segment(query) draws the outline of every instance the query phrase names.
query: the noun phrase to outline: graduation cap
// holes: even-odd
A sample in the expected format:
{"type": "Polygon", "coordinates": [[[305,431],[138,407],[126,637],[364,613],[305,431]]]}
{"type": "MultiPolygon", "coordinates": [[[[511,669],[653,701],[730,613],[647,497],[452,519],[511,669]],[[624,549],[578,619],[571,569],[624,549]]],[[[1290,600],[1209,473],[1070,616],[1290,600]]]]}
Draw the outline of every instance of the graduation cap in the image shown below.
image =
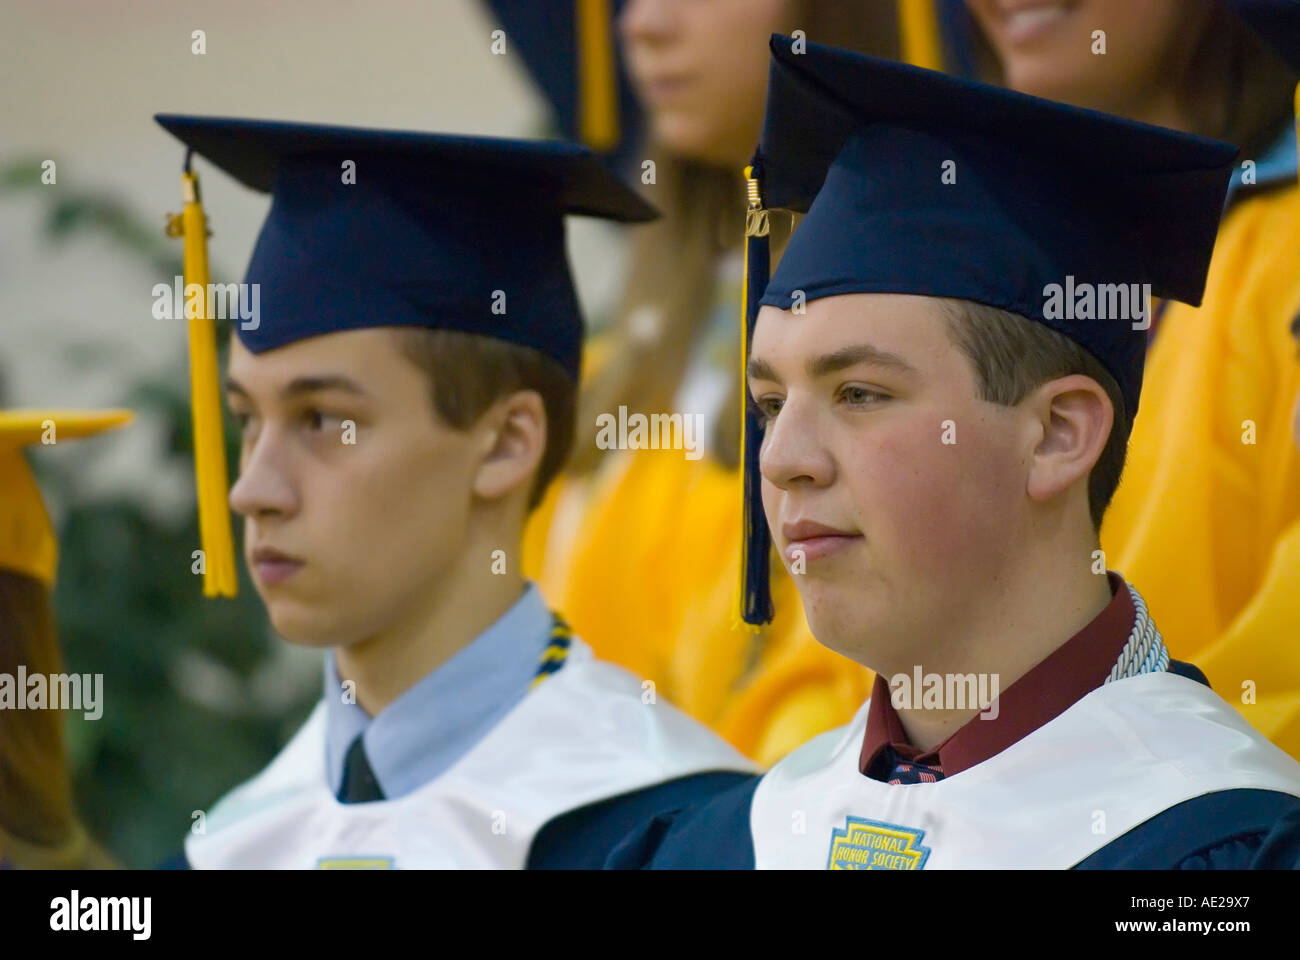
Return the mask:
{"type": "Polygon", "coordinates": [[[129,410],[88,411],[48,409],[44,410],[0,410],[0,568],[34,578],[49,588],[53,586],[57,564],[57,539],[34,475],[24,457],[23,448],[31,445],[56,444],[68,439],[90,436],[128,423],[134,416],[129,410]]]}
{"type": "MultiPolygon", "coordinates": [[[[1199,305],[1236,147],[959,78],[815,44],[795,53],[790,38],[773,35],[765,127],[750,176],[747,258],[745,362],[759,304],[790,310],[798,291],[807,300],[852,293],[877,292],[964,299],[1011,311],[1050,327],[1086,348],[1112,374],[1121,388],[1130,418],[1137,410],[1146,340],[1145,325],[1132,299],[1122,316],[1099,320],[1101,293],[1118,306],[1120,287],[1199,305]],[[770,207],[805,213],[769,283],[766,276],[765,216],[770,207]],[[1092,306],[1076,311],[1071,291],[1094,291],[1092,306]]],[[[751,625],[771,620],[766,574],[770,544],[759,495],[757,415],[748,401],[744,453],[746,520],[742,617],[751,625]]]]}
{"type": "MultiPolygon", "coordinates": [[[[587,149],[576,144],[225,118],[161,115],[155,119],[189,148],[183,173],[186,211],[172,220],[171,231],[185,237],[186,283],[207,284],[206,225],[189,156],[196,152],[254,190],[272,193],[272,202],[244,280],[257,288],[258,317],[240,320],[234,331],[248,351],[260,353],[316,335],[379,326],[419,326],[483,335],[530,347],[554,359],[576,381],[579,375],[583,325],[566,255],[564,218],[568,213],[641,223],[657,216],[655,211],[587,149]]],[[[235,574],[212,317],[190,317],[192,393],[200,524],[205,556],[205,595],[234,596],[235,574]]]]}
{"type": "Polygon", "coordinates": [[[622,162],[629,160],[637,142],[641,123],[640,107],[627,76],[615,36],[615,21],[627,0],[486,0],[486,6],[505,32],[509,51],[517,51],[552,107],[561,135],[622,162]]]}

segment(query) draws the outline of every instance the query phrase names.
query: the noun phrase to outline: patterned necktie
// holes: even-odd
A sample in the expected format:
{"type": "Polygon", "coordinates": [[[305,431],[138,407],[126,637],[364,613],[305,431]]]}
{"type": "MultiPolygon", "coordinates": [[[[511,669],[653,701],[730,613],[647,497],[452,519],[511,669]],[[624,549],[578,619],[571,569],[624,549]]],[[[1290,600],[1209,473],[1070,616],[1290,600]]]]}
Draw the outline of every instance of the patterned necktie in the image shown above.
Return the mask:
{"type": "Polygon", "coordinates": [[[902,759],[892,748],[887,748],[887,761],[889,773],[887,783],[892,785],[905,784],[932,783],[945,778],[941,765],[928,765],[902,759]]]}
{"type": "Polygon", "coordinates": [[[353,741],[345,758],[342,781],[337,798],[342,803],[362,803],[383,800],[385,797],[366,756],[363,745],[363,735],[359,734],[353,741]]]}

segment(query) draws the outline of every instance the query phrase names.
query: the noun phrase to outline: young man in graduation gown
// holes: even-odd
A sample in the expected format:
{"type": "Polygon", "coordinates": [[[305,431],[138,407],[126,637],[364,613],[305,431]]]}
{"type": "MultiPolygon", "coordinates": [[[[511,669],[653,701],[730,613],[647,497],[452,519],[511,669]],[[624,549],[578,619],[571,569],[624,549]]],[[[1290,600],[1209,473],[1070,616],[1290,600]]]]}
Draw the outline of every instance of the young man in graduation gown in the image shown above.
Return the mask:
{"type": "MultiPolygon", "coordinates": [[[[1145,338],[1144,303],[1118,304],[1120,284],[1150,284],[1152,295],[1199,302],[1234,147],[809,43],[805,54],[775,36],[767,113],[751,199],[750,332],[746,359],[751,411],[745,434],[752,523],[746,566],[760,585],[768,535],[794,576],[817,640],[878,672],[874,693],[849,725],[805,744],[762,777],[684,810],[664,812],[619,846],[610,866],[873,869],[1290,866],[1300,803],[1300,765],[1258,734],[1208,686],[1196,667],[1172,661],[1136,587],[1105,567],[1096,530],[1119,475],[1132,416],[1137,413],[1145,338]],[[807,212],[765,289],[761,205],[807,212]]],[[[767,597],[747,589],[745,619],[758,623],[772,614],[767,597]]]]}
{"type": "Polygon", "coordinates": [[[600,864],[606,838],[618,837],[650,809],[741,779],[750,763],[622,670],[598,661],[519,573],[518,552],[523,521],[568,453],[583,328],[564,250],[564,217],[571,212],[641,222],[654,213],[583,148],[565,144],[164,115],[158,122],[201,156],[273,201],[245,277],[260,309],[237,323],[224,386],[243,439],[230,505],[244,517],[244,553],[274,629],[287,640],[325,650],[324,695],[306,723],[264,771],[220,800],[186,839],[185,857],[193,867],[507,867],[600,864]]]}

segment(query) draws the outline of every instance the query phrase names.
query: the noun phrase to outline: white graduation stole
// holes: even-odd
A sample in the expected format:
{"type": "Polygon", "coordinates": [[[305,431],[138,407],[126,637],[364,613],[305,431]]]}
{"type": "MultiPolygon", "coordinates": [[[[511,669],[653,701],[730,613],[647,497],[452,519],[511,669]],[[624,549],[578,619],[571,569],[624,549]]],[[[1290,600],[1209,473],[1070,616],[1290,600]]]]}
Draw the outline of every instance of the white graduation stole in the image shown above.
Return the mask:
{"type": "Polygon", "coordinates": [[[710,731],[665,702],[643,703],[640,681],[623,669],[594,659],[589,648],[575,637],[565,667],[537,686],[470,751],[435,780],[400,798],[368,803],[340,804],[328,786],[325,758],[325,715],[323,701],[286,747],[261,774],[228,794],[206,817],[205,833],[188,835],[185,854],[194,868],[308,868],[323,867],[464,868],[523,867],[536,832],[553,817],[593,802],[691,774],[719,770],[754,772],[754,765],[710,731]]]}
{"type": "Polygon", "coordinates": [[[1172,673],[1155,671],[1105,684],[1032,733],[988,760],[934,783],[888,785],[861,775],[858,766],[870,700],[849,725],[820,736],[785,758],[763,777],[754,794],[750,817],[756,868],[826,869],[1069,868],[1153,816],[1181,802],[1214,791],[1253,787],[1300,796],[1300,764],[1252,729],[1225,701],[1203,684],[1172,673]]]}

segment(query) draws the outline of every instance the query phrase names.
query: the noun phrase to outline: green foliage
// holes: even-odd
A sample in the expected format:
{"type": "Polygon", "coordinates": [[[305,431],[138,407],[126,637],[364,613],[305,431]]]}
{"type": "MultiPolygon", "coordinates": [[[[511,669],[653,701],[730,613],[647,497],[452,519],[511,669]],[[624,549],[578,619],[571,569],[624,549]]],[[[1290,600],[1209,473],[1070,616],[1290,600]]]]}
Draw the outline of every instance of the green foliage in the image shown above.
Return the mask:
{"type": "Polygon", "coordinates": [[[42,234],[48,242],[60,243],[79,233],[92,232],[104,235],[121,251],[143,259],[161,276],[169,279],[181,273],[182,258],[178,242],[170,240],[163,233],[163,218],[159,218],[158,227],[151,227],[115,199],[102,194],[59,185],[56,190],[42,183],[40,161],[34,159],[10,163],[0,170],[0,195],[16,193],[30,194],[42,198],[47,204],[42,234]]]}

